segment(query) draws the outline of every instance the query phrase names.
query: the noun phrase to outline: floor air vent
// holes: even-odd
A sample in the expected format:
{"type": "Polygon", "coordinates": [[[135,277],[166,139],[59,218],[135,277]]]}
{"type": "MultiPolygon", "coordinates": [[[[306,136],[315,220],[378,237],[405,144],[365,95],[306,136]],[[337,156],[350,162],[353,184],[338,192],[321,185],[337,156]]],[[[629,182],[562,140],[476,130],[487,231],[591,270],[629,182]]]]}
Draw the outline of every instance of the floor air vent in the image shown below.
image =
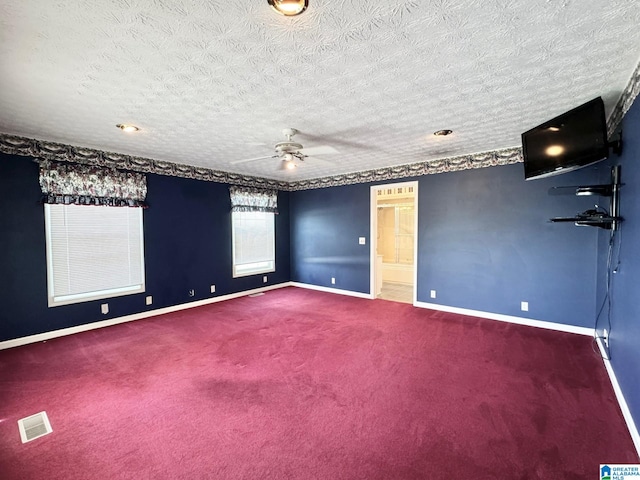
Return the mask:
{"type": "Polygon", "coordinates": [[[52,432],[52,429],[46,413],[44,411],[22,419],[18,421],[19,430],[22,443],[26,443],[48,434],[52,432]]]}

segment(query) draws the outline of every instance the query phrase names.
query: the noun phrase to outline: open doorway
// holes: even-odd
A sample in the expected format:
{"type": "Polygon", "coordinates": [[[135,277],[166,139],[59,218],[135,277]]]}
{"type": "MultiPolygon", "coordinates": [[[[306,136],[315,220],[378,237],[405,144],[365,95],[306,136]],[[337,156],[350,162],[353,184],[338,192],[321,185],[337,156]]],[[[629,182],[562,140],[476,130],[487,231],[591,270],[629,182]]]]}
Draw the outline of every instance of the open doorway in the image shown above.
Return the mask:
{"type": "Polygon", "coordinates": [[[416,299],[417,219],[417,202],[418,182],[405,182],[371,187],[371,250],[371,292],[375,298],[414,304],[416,299]]]}

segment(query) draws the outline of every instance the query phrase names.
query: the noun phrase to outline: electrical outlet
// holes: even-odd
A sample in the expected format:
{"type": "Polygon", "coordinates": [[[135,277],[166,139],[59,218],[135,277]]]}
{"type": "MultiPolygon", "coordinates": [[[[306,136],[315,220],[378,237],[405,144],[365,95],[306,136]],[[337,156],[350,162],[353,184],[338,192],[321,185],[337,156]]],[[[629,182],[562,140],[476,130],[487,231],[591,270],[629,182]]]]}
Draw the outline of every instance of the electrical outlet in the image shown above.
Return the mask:
{"type": "Polygon", "coordinates": [[[211,293],[215,293],[216,292],[216,288],[215,285],[211,285],[210,288],[211,293]]]}
{"type": "Polygon", "coordinates": [[[359,245],[365,245],[366,243],[366,238],[364,237],[359,237],[359,245]]]}
{"type": "Polygon", "coordinates": [[[334,277],[331,277],[331,284],[335,284],[336,282],[334,277]]]}
{"type": "Polygon", "coordinates": [[[263,276],[263,283],[267,283],[268,279],[268,278],[267,276],[263,276]]]}
{"type": "Polygon", "coordinates": [[[603,331],[603,340],[607,348],[609,347],[609,338],[607,329],[605,328],[603,331]]]}
{"type": "Polygon", "coordinates": [[[521,304],[521,311],[529,311],[529,306],[528,302],[524,301],[522,301],[521,304]]]}
{"type": "Polygon", "coordinates": [[[194,289],[190,289],[188,292],[188,295],[191,297],[195,296],[195,291],[194,289]]]}
{"type": "Polygon", "coordinates": [[[153,300],[152,301],[152,296],[146,296],[145,300],[146,304],[147,305],[151,305],[153,300]]]}
{"type": "Polygon", "coordinates": [[[430,290],[430,298],[431,298],[435,299],[436,297],[436,290],[430,290]]]}
{"type": "Polygon", "coordinates": [[[101,313],[104,314],[108,314],[109,310],[109,308],[108,303],[104,303],[106,304],[101,304],[101,313]]]}

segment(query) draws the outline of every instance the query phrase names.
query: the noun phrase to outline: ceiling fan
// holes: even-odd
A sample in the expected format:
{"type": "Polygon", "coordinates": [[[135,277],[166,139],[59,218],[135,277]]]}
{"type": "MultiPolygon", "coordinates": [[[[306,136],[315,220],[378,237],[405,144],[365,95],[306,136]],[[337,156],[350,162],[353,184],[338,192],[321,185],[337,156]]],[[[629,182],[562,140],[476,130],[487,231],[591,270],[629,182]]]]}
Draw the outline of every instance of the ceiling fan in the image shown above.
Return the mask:
{"type": "Polygon", "coordinates": [[[280,159],[280,170],[294,169],[303,162],[310,156],[314,157],[318,155],[333,154],[340,153],[336,149],[330,146],[323,146],[304,148],[303,145],[292,140],[293,136],[300,132],[293,128],[287,128],[282,131],[287,140],[274,145],[275,154],[267,156],[231,161],[230,164],[238,164],[271,158],[276,158],[280,159]]]}

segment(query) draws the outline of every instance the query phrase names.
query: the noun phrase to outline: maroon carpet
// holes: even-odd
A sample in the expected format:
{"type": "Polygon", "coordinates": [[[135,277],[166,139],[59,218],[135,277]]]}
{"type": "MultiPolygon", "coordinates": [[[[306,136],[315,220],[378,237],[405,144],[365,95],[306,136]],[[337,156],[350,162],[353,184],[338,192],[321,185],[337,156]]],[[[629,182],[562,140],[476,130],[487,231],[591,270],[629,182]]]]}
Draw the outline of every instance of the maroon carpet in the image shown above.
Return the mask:
{"type": "Polygon", "coordinates": [[[353,298],[287,287],[255,298],[247,297],[0,352],[0,478],[7,479],[472,479],[598,478],[599,463],[638,463],[638,459],[601,361],[592,351],[591,338],[414,308],[410,305],[353,298]],[[16,420],[46,410],[54,433],[26,444],[20,442],[16,420]]]}

